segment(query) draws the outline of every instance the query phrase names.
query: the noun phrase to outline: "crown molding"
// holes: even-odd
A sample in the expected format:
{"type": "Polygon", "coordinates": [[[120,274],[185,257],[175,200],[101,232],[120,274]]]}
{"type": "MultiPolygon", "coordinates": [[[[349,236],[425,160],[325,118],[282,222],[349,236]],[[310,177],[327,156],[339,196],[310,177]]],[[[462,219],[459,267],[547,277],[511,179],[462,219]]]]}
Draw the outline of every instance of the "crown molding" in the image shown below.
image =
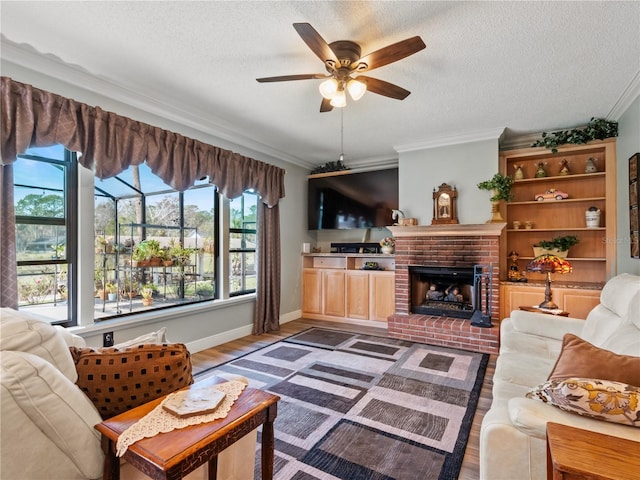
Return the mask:
{"type": "Polygon", "coordinates": [[[499,140],[505,131],[505,127],[496,128],[480,131],[468,132],[464,133],[433,138],[425,141],[416,143],[396,146],[393,147],[397,152],[401,153],[449,146],[488,140],[499,140]]]}
{"type": "Polygon", "coordinates": [[[638,70],[615,104],[614,105],[607,116],[607,120],[618,121],[621,117],[640,94],[640,70],[638,70]]]}
{"type": "Polygon", "coordinates": [[[29,45],[15,43],[0,34],[0,41],[2,60],[36,73],[70,85],[76,88],[94,93],[179,124],[258,153],[305,168],[313,168],[314,164],[292,156],[272,147],[256,141],[229,127],[213,120],[210,113],[196,109],[183,110],[180,102],[163,94],[161,99],[138,92],[124,84],[100,77],[77,65],[69,64],[54,55],[41,53],[29,45]]]}

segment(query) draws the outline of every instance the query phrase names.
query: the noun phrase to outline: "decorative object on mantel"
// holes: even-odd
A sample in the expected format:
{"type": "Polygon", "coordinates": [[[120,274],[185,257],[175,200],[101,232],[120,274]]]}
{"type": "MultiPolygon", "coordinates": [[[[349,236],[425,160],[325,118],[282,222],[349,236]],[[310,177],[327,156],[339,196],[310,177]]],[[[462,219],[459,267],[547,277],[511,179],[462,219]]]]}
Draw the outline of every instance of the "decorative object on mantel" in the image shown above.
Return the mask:
{"type": "Polygon", "coordinates": [[[394,225],[403,226],[416,226],[418,223],[417,218],[405,218],[403,210],[392,210],[392,218],[395,222],[394,221],[394,225]]]}
{"type": "Polygon", "coordinates": [[[395,239],[392,237],[385,237],[379,242],[381,247],[381,250],[383,254],[390,254],[394,253],[395,243],[395,239]]]}
{"type": "Polygon", "coordinates": [[[567,159],[562,159],[560,165],[559,177],[560,176],[566,176],[571,174],[569,173],[571,173],[569,168],[567,159]]]}
{"type": "Polygon", "coordinates": [[[604,140],[604,139],[618,136],[618,123],[604,119],[592,117],[590,121],[586,126],[576,128],[569,130],[562,130],[550,133],[543,132],[541,139],[533,143],[531,147],[544,147],[551,150],[553,153],[557,153],[559,146],[566,144],[584,144],[594,140],[604,140]]]}
{"type": "Polygon", "coordinates": [[[550,287],[551,279],[551,273],[556,273],[563,274],[572,272],[572,265],[566,260],[556,255],[544,254],[543,255],[537,256],[527,265],[527,271],[547,274],[546,275],[545,292],[545,299],[538,307],[542,309],[557,310],[558,306],[552,301],[552,295],[550,287]]]}
{"type": "Polygon", "coordinates": [[[569,235],[567,236],[558,236],[549,241],[540,241],[537,245],[533,245],[534,255],[536,257],[546,254],[556,255],[563,258],[566,258],[568,254],[569,248],[579,243],[579,239],[573,235],[569,235]]]}
{"type": "Polygon", "coordinates": [[[452,187],[445,183],[442,183],[436,192],[434,187],[433,196],[433,215],[432,224],[458,224],[456,201],[457,201],[457,191],[455,187],[452,187]]]}
{"type": "Polygon", "coordinates": [[[493,195],[490,199],[492,206],[492,218],[486,223],[500,223],[505,221],[502,216],[499,210],[499,203],[501,200],[508,201],[511,199],[511,189],[514,180],[510,177],[497,173],[489,180],[483,181],[477,184],[477,187],[482,190],[488,190],[493,192],[493,195]]]}

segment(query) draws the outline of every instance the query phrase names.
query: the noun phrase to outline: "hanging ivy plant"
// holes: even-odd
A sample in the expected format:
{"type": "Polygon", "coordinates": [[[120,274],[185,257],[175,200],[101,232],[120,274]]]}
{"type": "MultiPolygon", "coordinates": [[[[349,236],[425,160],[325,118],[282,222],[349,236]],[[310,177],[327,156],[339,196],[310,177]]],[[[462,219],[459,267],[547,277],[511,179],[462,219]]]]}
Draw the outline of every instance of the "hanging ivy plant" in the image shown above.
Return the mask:
{"type": "Polygon", "coordinates": [[[532,144],[533,147],[544,147],[551,150],[553,153],[557,153],[559,146],[566,144],[584,144],[593,140],[601,140],[612,137],[618,137],[618,123],[599,118],[592,117],[589,123],[585,126],[569,130],[565,130],[549,133],[543,132],[541,139],[532,144]]]}
{"type": "Polygon", "coordinates": [[[340,160],[328,162],[313,169],[310,173],[310,175],[340,171],[349,170],[349,168],[340,160]]]}

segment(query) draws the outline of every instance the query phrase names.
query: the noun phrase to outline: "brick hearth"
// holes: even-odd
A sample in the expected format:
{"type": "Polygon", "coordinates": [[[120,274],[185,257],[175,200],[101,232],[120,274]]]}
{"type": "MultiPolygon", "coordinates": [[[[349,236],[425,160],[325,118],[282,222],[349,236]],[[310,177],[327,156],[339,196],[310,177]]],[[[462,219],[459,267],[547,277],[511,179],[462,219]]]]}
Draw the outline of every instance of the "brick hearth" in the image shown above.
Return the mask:
{"type": "Polygon", "coordinates": [[[395,255],[396,270],[395,281],[395,313],[388,318],[388,332],[391,337],[488,353],[497,353],[499,348],[499,249],[500,235],[506,224],[498,224],[464,225],[447,225],[390,227],[396,240],[395,255]],[[441,316],[422,315],[411,313],[409,265],[444,267],[472,267],[476,265],[493,266],[491,315],[493,328],[473,327],[470,320],[441,316]]]}

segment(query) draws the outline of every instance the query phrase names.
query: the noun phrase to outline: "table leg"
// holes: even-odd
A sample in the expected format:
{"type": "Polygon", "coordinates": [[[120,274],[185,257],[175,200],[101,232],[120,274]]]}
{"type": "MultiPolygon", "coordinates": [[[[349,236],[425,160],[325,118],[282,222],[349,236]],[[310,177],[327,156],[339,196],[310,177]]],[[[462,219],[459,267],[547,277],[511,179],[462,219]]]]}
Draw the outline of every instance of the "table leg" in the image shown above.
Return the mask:
{"type": "Polygon", "coordinates": [[[218,457],[217,455],[208,461],[208,480],[217,480],[217,473],[218,457]]]}
{"type": "Polygon", "coordinates": [[[268,408],[267,415],[267,419],[263,425],[262,432],[261,459],[262,480],[273,480],[274,456],[274,421],[277,415],[277,404],[273,404],[268,408]]]}
{"type": "Polygon", "coordinates": [[[102,442],[103,450],[105,453],[103,475],[103,480],[120,480],[120,463],[119,459],[116,455],[115,450],[115,443],[103,437],[102,442]]]}

